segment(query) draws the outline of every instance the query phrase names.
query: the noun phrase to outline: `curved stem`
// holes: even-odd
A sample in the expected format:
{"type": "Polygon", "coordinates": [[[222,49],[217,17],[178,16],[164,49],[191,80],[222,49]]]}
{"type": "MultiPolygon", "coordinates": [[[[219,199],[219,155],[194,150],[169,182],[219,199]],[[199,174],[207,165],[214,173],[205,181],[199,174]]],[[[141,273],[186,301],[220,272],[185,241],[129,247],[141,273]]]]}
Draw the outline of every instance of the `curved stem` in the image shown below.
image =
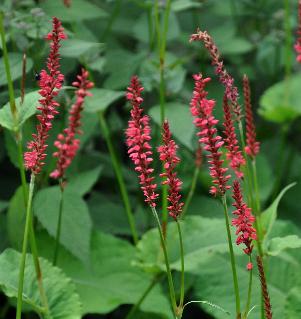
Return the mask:
{"type": "Polygon", "coordinates": [[[181,215],[181,218],[185,218],[184,217],[187,212],[189,206],[193,197],[195,191],[196,185],[200,170],[200,167],[196,166],[195,167],[195,168],[189,191],[185,201],[184,200],[185,204],[181,215]]]}
{"type": "Polygon", "coordinates": [[[151,209],[156,221],[160,237],[162,249],[163,249],[164,256],[168,281],[170,297],[172,307],[174,314],[176,314],[177,308],[174,286],[170,267],[168,254],[166,245],[162,229],[158,215],[156,211],[155,207],[151,207],[151,209]]]}
{"type": "Polygon", "coordinates": [[[32,172],[31,176],[29,190],[28,200],[26,212],[26,218],[24,234],[21,259],[19,273],[18,291],[17,308],[16,319],[21,319],[22,307],[22,297],[24,281],[25,264],[26,260],[26,255],[28,243],[28,237],[30,230],[31,219],[32,209],[32,202],[35,180],[35,176],[32,172]]]}
{"type": "Polygon", "coordinates": [[[110,132],[104,116],[103,112],[99,112],[99,116],[100,126],[108,147],[113,166],[118,183],[121,195],[124,205],[127,216],[128,222],[130,226],[132,236],[135,246],[138,241],[138,234],[136,228],[135,221],[131,207],[128,193],[125,184],[124,180],[122,175],[121,166],[119,162],[110,136],[110,132]]]}
{"type": "MultiPolygon", "coordinates": [[[[244,317],[242,318],[246,319],[249,312],[251,301],[252,286],[253,274],[253,269],[249,270],[249,279],[248,292],[246,305],[244,315],[244,317]]],[[[250,254],[249,258],[249,262],[252,263],[252,258],[250,254]]]]}
{"type": "Polygon", "coordinates": [[[53,260],[53,265],[55,266],[57,263],[59,250],[60,240],[61,229],[62,219],[63,210],[64,196],[64,187],[62,179],[61,179],[59,183],[60,185],[60,196],[59,213],[58,218],[56,231],[55,246],[53,260]]]}
{"type": "Polygon", "coordinates": [[[158,274],[160,275],[155,276],[147,287],[146,289],[135,305],[133,305],[133,306],[127,315],[125,319],[132,319],[141,305],[148,295],[159,281],[162,277],[162,275],[158,274]]]}
{"type": "Polygon", "coordinates": [[[237,319],[241,318],[240,301],[240,295],[239,291],[237,274],[236,267],[235,255],[234,254],[230,227],[227,204],[226,196],[224,194],[222,197],[222,201],[224,209],[224,213],[226,225],[227,234],[228,242],[230,257],[232,272],[234,289],[235,293],[236,307],[236,313],[237,319]]]}
{"type": "Polygon", "coordinates": [[[176,221],[179,237],[180,247],[181,265],[181,279],[180,298],[179,307],[178,307],[182,312],[184,302],[185,290],[185,275],[184,256],[184,251],[182,235],[180,223],[177,219],[176,221]]]}

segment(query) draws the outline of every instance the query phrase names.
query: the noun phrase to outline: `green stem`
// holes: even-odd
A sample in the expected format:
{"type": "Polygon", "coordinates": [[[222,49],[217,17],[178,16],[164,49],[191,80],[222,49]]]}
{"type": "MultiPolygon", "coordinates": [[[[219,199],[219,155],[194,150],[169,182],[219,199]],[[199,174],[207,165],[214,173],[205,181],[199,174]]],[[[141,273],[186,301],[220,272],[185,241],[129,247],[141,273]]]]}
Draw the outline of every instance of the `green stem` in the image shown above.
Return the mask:
{"type": "Polygon", "coordinates": [[[236,307],[236,317],[237,319],[241,318],[240,302],[240,298],[238,282],[236,267],[235,255],[234,254],[230,227],[227,204],[226,196],[224,194],[222,197],[222,201],[224,209],[224,213],[226,225],[228,243],[229,249],[230,257],[232,272],[234,289],[235,293],[236,307]]]}
{"type": "Polygon", "coordinates": [[[189,206],[193,197],[195,191],[196,185],[200,170],[200,167],[196,166],[194,171],[193,176],[190,187],[186,200],[184,201],[185,203],[181,216],[181,218],[185,218],[184,217],[187,212],[189,206]]]}
{"type": "Polygon", "coordinates": [[[99,116],[100,126],[108,147],[113,166],[118,183],[120,191],[124,205],[130,227],[133,240],[136,246],[138,240],[138,236],[135,224],[135,222],[130,203],[129,197],[122,174],[121,167],[118,159],[110,136],[110,132],[104,116],[103,112],[99,112],[99,116]]]}
{"type": "Polygon", "coordinates": [[[22,307],[22,297],[24,281],[25,264],[26,260],[26,256],[28,241],[28,237],[30,230],[31,219],[32,209],[32,201],[34,189],[35,180],[35,176],[32,172],[30,181],[29,190],[28,200],[26,212],[26,219],[24,233],[22,252],[19,274],[18,288],[18,292],[17,307],[16,319],[21,319],[22,307]]]}
{"type": "Polygon", "coordinates": [[[159,233],[165,261],[167,276],[169,288],[170,297],[172,308],[175,315],[177,312],[177,306],[173,281],[170,267],[168,254],[166,244],[163,233],[160,221],[156,210],[155,207],[151,207],[152,212],[156,221],[159,233]]]}
{"type": "Polygon", "coordinates": [[[181,265],[181,281],[180,296],[180,300],[178,309],[182,312],[184,302],[185,290],[185,275],[184,256],[184,249],[182,235],[180,223],[177,219],[176,222],[178,231],[180,246],[181,265]]]}
{"type": "Polygon", "coordinates": [[[140,307],[141,305],[148,295],[159,281],[160,280],[162,276],[158,275],[156,276],[155,276],[145,290],[142,295],[137,302],[137,303],[134,304],[127,315],[125,319],[132,319],[140,307]]]}
{"type": "Polygon", "coordinates": [[[60,242],[61,229],[62,219],[63,210],[64,200],[64,189],[63,180],[60,180],[59,185],[60,183],[60,196],[59,213],[58,218],[56,231],[55,246],[53,260],[53,265],[55,266],[57,263],[59,250],[60,242]]]}
{"type": "MultiPolygon", "coordinates": [[[[244,314],[243,318],[246,319],[250,308],[251,300],[252,287],[253,273],[253,269],[249,270],[249,279],[248,292],[246,305],[244,314]]],[[[252,258],[250,254],[249,258],[249,262],[252,263],[252,258]]]]}

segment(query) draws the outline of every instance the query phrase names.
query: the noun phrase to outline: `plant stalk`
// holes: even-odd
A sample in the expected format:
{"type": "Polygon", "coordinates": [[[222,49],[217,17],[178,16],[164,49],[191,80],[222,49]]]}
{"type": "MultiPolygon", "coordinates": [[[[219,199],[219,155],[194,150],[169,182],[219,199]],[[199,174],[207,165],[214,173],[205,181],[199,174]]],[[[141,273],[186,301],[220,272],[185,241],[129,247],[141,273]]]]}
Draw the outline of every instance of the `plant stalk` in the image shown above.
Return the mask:
{"type": "MultiPolygon", "coordinates": [[[[245,310],[243,317],[245,319],[247,319],[248,312],[249,312],[251,301],[252,286],[253,274],[253,269],[252,269],[250,270],[249,271],[249,277],[248,292],[246,305],[245,310]]],[[[252,258],[250,254],[249,258],[249,262],[252,263],[252,258]]]]}
{"type": "Polygon", "coordinates": [[[176,218],[176,222],[178,231],[180,247],[181,265],[181,275],[180,296],[179,309],[182,313],[183,308],[185,292],[185,273],[184,254],[184,250],[182,234],[181,229],[180,223],[176,218]]]}
{"type": "Polygon", "coordinates": [[[229,249],[230,257],[232,272],[234,289],[235,293],[236,309],[236,318],[239,319],[241,318],[240,301],[240,296],[238,282],[236,267],[235,255],[234,254],[230,227],[227,204],[226,196],[224,194],[222,197],[222,201],[224,209],[224,213],[226,226],[228,243],[229,249]]]}
{"type": "Polygon", "coordinates": [[[118,183],[121,195],[124,205],[127,216],[128,222],[130,226],[133,241],[135,245],[138,243],[138,234],[136,228],[135,221],[130,203],[129,196],[125,184],[122,174],[121,167],[118,159],[111,139],[110,134],[109,128],[106,122],[103,112],[99,112],[99,116],[100,126],[108,147],[113,166],[118,183]]]}

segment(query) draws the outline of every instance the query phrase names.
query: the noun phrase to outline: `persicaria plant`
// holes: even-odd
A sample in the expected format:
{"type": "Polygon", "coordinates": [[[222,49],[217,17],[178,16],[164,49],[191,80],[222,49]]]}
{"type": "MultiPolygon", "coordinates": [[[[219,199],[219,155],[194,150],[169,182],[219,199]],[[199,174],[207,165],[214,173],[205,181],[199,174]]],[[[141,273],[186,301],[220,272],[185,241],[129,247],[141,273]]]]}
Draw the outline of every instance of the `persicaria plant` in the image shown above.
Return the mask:
{"type": "Polygon", "coordinates": [[[228,1],[111,1],[76,0],[70,1],[25,1],[0,4],[0,34],[1,38],[0,87],[7,89],[0,94],[0,139],[3,143],[0,153],[0,161],[4,166],[0,194],[0,318],[89,319],[103,318],[148,319],[212,318],[259,319],[295,319],[300,317],[301,293],[301,231],[294,221],[299,211],[298,186],[280,202],[287,190],[296,185],[292,181],[301,179],[299,165],[301,158],[296,139],[298,130],[300,74],[294,75],[301,63],[301,0],[294,7],[286,0],[283,6],[270,0],[264,1],[265,5],[249,1],[228,1]],[[296,41],[291,41],[291,12],[294,12],[296,41]],[[285,74],[283,82],[272,84],[280,79],[282,70],[285,74]],[[291,56],[295,50],[296,56],[294,68],[291,56]],[[280,19],[285,27],[283,32],[279,30],[280,19]]]}

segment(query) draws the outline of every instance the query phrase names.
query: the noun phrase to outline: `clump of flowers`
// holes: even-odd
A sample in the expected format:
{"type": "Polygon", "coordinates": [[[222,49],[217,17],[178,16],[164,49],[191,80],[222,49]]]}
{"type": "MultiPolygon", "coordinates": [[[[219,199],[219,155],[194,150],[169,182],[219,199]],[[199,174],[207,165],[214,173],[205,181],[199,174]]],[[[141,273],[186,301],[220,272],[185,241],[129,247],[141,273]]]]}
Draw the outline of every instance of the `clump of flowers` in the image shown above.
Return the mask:
{"type": "Polygon", "coordinates": [[[301,63],[301,0],[299,0],[298,3],[298,20],[297,40],[294,46],[295,50],[297,54],[296,61],[297,59],[297,62],[301,63]]]}
{"type": "Polygon", "coordinates": [[[162,177],[166,177],[166,180],[161,183],[164,185],[168,185],[169,187],[168,194],[167,198],[170,204],[168,207],[169,215],[176,220],[181,214],[184,203],[179,200],[181,200],[181,196],[180,192],[182,183],[180,179],[177,177],[177,173],[174,168],[179,164],[180,160],[176,153],[178,147],[175,142],[172,138],[170,130],[168,121],[163,122],[163,134],[162,132],[163,145],[158,147],[158,151],[160,155],[160,160],[163,161],[165,172],[159,175],[162,177]]]}
{"type": "Polygon", "coordinates": [[[47,61],[47,65],[48,73],[45,69],[40,72],[40,77],[39,84],[40,88],[39,93],[42,97],[39,101],[39,105],[37,109],[42,112],[36,116],[39,122],[37,126],[37,133],[32,134],[33,140],[29,142],[27,146],[28,150],[24,155],[25,167],[33,173],[36,174],[40,173],[42,167],[45,163],[43,162],[46,156],[48,132],[52,127],[52,122],[56,114],[58,114],[57,108],[59,107],[59,103],[54,99],[58,94],[62,86],[64,79],[64,75],[60,71],[59,55],[60,41],[66,39],[66,35],[59,19],[58,20],[55,16],[52,21],[53,25],[53,30],[46,36],[46,40],[50,40],[50,52],[47,61]]]}
{"type": "Polygon", "coordinates": [[[156,205],[155,201],[159,195],[155,192],[157,185],[153,182],[154,178],[152,175],[154,169],[150,167],[153,160],[152,157],[152,149],[149,143],[151,139],[150,132],[151,134],[151,129],[149,125],[149,118],[147,115],[143,115],[143,109],[139,106],[142,104],[143,100],[141,93],[144,89],[141,85],[137,76],[133,76],[130,85],[127,89],[126,97],[130,102],[132,106],[131,115],[131,119],[128,123],[128,127],[126,131],[128,153],[135,166],[135,170],[139,173],[140,184],[146,201],[150,206],[155,207],[156,205]]]}
{"type": "Polygon", "coordinates": [[[227,158],[230,162],[230,166],[234,171],[238,178],[243,178],[243,173],[240,168],[245,165],[245,160],[240,150],[234,125],[231,114],[230,108],[228,104],[227,98],[228,97],[224,96],[223,104],[224,116],[224,124],[225,146],[227,150],[226,154],[227,158]]]}
{"type": "Polygon", "coordinates": [[[244,74],[243,81],[243,88],[245,105],[246,119],[246,145],[245,150],[248,155],[252,158],[256,158],[255,157],[259,152],[260,148],[260,144],[256,139],[256,130],[254,122],[250,94],[250,87],[248,77],[244,74]]]}
{"type": "Polygon", "coordinates": [[[88,90],[94,86],[94,83],[88,80],[89,72],[82,68],[81,74],[77,76],[77,81],[73,82],[72,85],[77,88],[76,93],[76,101],[71,107],[69,111],[69,121],[68,126],[62,133],[57,136],[57,139],[54,144],[58,150],[52,155],[57,158],[56,169],[49,175],[53,178],[57,179],[63,177],[67,168],[71,163],[76,154],[80,144],[80,139],[75,138],[76,134],[81,134],[81,113],[83,109],[85,97],[87,96],[91,96],[91,94],[88,90]]]}
{"type": "MultiPolygon", "coordinates": [[[[255,227],[254,229],[253,225],[255,221],[255,217],[252,214],[251,210],[246,204],[243,199],[239,183],[236,179],[233,183],[233,196],[234,201],[233,206],[237,209],[232,212],[237,217],[232,220],[232,225],[236,227],[236,233],[237,237],[236,241],[237,245],[244,244],[245,248],[243,249],[246,254],[250,256],[252,252],[253,248],[252,241],[257,239],[255,227]]],[[[251,270],[254,266],[249,262],[246,269],[251,270]]]]}
{"type": "Polygon", "coordinates": [[[220,82],[224,85],[225,89],[225,94],[227,98],[231,103],[231,107],[233,108],[233,112],[234,112],[238,121],[241,117],[241,108],[238,102],[238,89],[234,84],[234,80],[232,76],[228,73],[224,66],[223,62],[220,57],[220,53],[211,36],[205,31],[203,32],[198,29],[196,34],[192,34],[190,38],[190,42],[199,41],[203,42],[205,46],[211,57],[212,63],[215,67],[215,72],[219,77],[220,82]]]}
{"type": "Polygon", "coordinates": [[[226,184],[230,178],[230,175],[226,175],[228,168],[223,167],[223,160],[221,159],[222,153],[219,149],[225,144],[221,136],[217,135],[217,129],[214,127],[218,124],[218,120],[214,118],[212,113],[215,105],[215,101],[211,99],[207,99],[207,93],[205,89],[206,84],[212,79],[208,78],[203,78],[201,74],[195,74],[193,77],[195,81],[195,85],[190,105],[191,114],[195,117],[194,122],[195,125],[199,131],[196,135],[200,136],[199,142],[204,145],[204,150],[208,151],[208,156],[210,167],[210,174],[213,179],[214,186],[211,186],[210,193],[214,195],[224,195],[226,191],[230,186],[226,184]]]}

